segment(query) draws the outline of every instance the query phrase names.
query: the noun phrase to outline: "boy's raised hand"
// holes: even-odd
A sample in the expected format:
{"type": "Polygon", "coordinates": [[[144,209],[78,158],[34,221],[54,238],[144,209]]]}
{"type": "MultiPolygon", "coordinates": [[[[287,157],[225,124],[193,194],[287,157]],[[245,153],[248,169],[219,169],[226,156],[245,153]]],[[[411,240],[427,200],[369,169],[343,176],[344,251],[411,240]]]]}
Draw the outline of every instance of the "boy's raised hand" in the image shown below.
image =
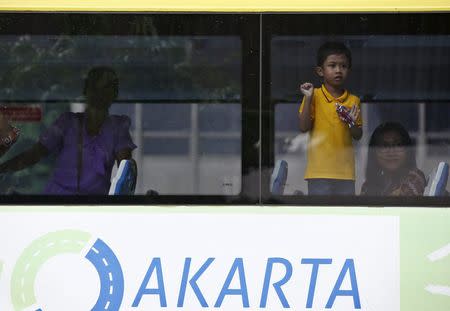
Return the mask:
{"type": "Polygon", "coordinates": [[[300,89],[301,93],[307,97],[311,97],[313,95],[314,87],[312,83],[307,82],[300,85],[300,89]]]}

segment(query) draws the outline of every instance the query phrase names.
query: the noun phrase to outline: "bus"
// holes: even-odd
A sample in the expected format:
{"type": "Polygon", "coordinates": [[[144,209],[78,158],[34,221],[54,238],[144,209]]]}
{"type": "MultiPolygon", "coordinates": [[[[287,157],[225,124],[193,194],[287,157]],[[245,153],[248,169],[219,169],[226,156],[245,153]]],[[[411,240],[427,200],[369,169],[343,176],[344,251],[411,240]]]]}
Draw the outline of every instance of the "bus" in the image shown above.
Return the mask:
{"type": "MultiPolygon", "coordinates": [[[[356,4],[350,1],[218,1],[124,1],[0,0],[0,181],[0,246],[0,309],[9,310],[240,310],[409,310],[448,310],[450,306],[450,185],[447,181],[450,161],[450,4],[446,1],[372,1],[356,4]],[[299,85],[309,82],[324,93],[316,52],[327,42],[341,44],[351,52],[345,86],[359,101],[362,137],[351,142],[350,158],[340,158],[343,166],[354,167],[354,178],[349,178],[355,194],[340,195],[329,192],[312,195],[310,179],[305,177],[313,135],[299,130],[299,108],[304,96],[299,85]],[[380,191],[368,191],[370,169],[401,158],[415,163],[406,183],[386,167],[379,169],[380,191]],[[132,170],[123,193],[112,190],[130,166],[132,170]],[[399,129],[393,141],[378,133],[385,127],[399,129]]],[[[340,156],[336,150],[322,164],[340,156]]]]}

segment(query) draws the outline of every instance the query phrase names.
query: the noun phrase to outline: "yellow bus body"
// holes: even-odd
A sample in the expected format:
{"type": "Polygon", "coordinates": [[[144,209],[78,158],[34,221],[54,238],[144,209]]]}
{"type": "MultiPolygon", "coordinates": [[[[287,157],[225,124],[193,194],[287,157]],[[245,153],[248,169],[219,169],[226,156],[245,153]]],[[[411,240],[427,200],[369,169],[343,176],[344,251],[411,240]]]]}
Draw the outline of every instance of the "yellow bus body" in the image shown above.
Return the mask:
{"type": "Polygon", "coordinates": [[[133,0],[127,1],[117,0],[21,0],[0,0],[0,11],[40,11],[107,12],[441,12],[450,11],[450,0],[420,0],[398,1],[378,0],[366,1],[344,0],[334,1],[326,0],[307,1],[291,0],[282,0],[276,1],[270,0],[226,0],[215,1],[207,0],[133,0]]]}

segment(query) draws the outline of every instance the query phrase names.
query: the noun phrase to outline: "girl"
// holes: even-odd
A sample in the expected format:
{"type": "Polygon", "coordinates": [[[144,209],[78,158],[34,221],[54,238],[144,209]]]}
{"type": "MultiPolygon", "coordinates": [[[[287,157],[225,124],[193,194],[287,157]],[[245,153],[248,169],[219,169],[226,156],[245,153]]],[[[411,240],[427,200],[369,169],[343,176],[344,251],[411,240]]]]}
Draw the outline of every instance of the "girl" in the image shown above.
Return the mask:
{"type": "Polygon", "coordinates": [[[409,134],[401,124],[393,122],[386,122],[377,127],[370,138],[368,160],[366,171],[366,180],[362,186],[361,193],[363,195],[400,196],[414,196],[423,195],[426,184],[426,180],[422,171],[418,169],[416,165],[415,150],[409,134]]]}

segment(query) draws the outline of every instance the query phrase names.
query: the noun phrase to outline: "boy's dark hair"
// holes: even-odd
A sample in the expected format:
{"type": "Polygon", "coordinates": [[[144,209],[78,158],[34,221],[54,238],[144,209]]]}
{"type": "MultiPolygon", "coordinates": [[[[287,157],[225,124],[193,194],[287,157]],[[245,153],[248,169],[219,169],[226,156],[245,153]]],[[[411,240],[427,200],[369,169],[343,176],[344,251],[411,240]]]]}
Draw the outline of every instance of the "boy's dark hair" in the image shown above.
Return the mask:
{"type": "Polygon", "coordinates": [[[349,66],[350,69],[352,65],[352,59],[351,52],[347,47],[346,45],[340,42],[327,42],[323,44],[322,44],[318,50],[317,53],[317,66],[322,66],[328,56],[335,54],[340,55],[345,55],[348,60],[349,66]]]}
{"type": "Polygon", "coordinates": [[[85,80],[85,84],[84,89],[85,93],[88,87],[91,86],[102,77],[104,73],[109,73],[114,77],[114,81],[111,81],[112,85],[114,88],[114,92],[116,97],[117,97],[119,90],[118,78],[116,73],[114,69],[110,67],[106,66],[95,66],[97,67],[92,67],[89,71],[85,80]]]}

